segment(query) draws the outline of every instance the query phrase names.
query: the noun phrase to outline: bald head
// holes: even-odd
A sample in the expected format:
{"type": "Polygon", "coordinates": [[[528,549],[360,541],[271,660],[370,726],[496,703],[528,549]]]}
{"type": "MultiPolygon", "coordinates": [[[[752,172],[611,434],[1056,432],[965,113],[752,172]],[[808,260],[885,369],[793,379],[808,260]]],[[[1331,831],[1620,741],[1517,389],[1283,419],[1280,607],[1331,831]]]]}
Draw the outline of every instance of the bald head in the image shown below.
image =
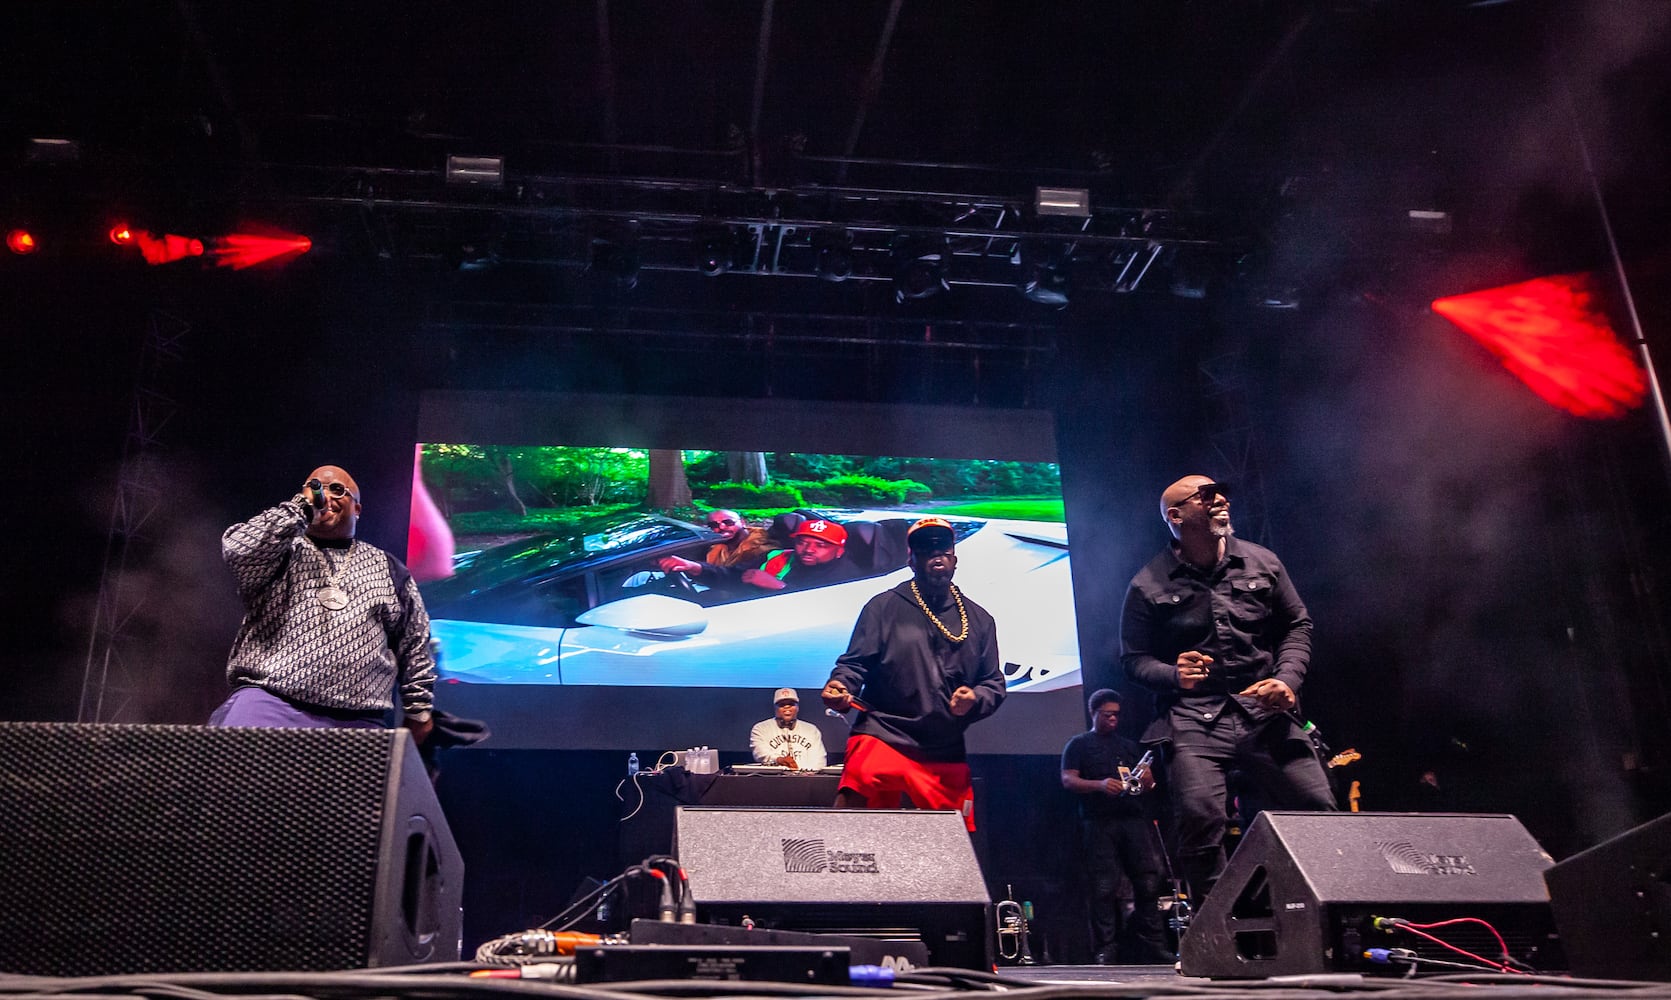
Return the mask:
{"type": "Polygon", "coordinates": [[[326,502],[323,510],[317,511],[307,530],[309,535],[324,539],[350,539],[354,537],[361,508],[359,487],[352,477],[340,467],[328,465],[314,469],[307,477],[307,481],[318,480],[323,488],[326,502]],[[331,484],[340,484],[347,492],[341,497],[331,496],[331,484]]]}
{"type": "Polygon", "coordinates": [[[1167,487],[1163,492],[1161,499],[1161,508],[1163,519],[1170,520],[1166,512],[1171,508],[1177,506],[1197,491],[1202,484],[1214,482],[1211,478],[1203,475],[1193,474],[1182,478],[1167,487]]]}
{"type": "Polygon", "coordinates": [[[708,512],[705,518],[705,526],[719,534],[726,543],[732,546],[737,546],[747,538],[749,527],[742,517],[735,510],[717,509],[708,512]]]}
{"type": "Polygon", "coordinates": [[[1163,492],[1160,505],[1163,518],[1174,537],[1182,538],[1182,532],[1198,526],[1211,535],[1222,537],[1229,536],[1229,500],[1224,486],[1206,475],[1193,474],[1182,478],[1167,487],[1163,492]]]}

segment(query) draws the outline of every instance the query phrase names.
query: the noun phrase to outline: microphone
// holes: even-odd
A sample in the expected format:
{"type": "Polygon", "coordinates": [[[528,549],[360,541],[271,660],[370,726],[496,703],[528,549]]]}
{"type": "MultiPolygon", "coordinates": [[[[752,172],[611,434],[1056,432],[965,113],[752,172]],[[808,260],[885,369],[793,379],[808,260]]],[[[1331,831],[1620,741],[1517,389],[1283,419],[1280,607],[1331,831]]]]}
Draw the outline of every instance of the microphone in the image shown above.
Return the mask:
{"type": "Polygon", "coordinates": [[[319,480],[313,479],[306,484],[309,491],[311,504],[317,510],[324,510],[326,502],[322,484],[319,480]]]}
{"type": "MultiPolygon", "coordinates": [[[[849,698],[849,707],[856,712],[867,712],[869,709],[855,698],[849,698]]],[[[851,724],[844,713],[835,709],[826,707],[826,715],[832,717],[840,719],[851,724]]]]}

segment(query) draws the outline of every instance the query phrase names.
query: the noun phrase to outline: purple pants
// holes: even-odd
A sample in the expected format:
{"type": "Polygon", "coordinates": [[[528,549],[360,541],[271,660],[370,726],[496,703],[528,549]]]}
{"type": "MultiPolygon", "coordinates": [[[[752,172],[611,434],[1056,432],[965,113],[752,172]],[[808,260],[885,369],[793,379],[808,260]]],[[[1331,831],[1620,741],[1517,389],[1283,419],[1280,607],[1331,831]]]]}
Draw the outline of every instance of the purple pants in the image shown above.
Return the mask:
{"type": "Polygon", "coordinates": [[[246,686],[237,688],[212,714],[207,725],[215,727],[260,728],[317,728],[378,729],[385,728],[380,718],[336,717],[302,708],[260,688],[246,686]]]}

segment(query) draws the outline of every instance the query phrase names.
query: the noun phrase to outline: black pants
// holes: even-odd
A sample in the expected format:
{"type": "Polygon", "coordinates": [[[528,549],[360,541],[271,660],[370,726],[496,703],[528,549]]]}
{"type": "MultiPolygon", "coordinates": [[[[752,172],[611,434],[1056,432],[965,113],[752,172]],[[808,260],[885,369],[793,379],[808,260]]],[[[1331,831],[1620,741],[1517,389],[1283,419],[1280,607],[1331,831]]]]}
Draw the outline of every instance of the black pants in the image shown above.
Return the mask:
{"type": "Polygon", "coordinates": [[[1081,821],[1085,844],[1093,947],[1099,962],[1123,961],[1138,964],[1170,963],[1173,959],[1164,937],[1164,914],[1156,905],[1164,885],[1164,871],[1157,831],[1147,819],[1135,818],[1089,818],[1081,821]],[[1120,889],[1123,875],[1131,884],[1134,909],[1122,935],[1120,889]]]}
{"type": "Polygon", "coordinates": [[[1223,844],[1227,823],[1227,776],[1234,768],[1252,783],[1270,807],[1279,809],[1331,811],[1338,809],[1324,770],[1308,740],[1289,738],[1292,729],[1282,718],[1260,726],[1234,705],[1211,721],[1181,720],[1174,714],[1173,739],[1167,770],[1177,824],[1178,863],[1197,909],[1222,874],[1226,860],[1223,844]]]}

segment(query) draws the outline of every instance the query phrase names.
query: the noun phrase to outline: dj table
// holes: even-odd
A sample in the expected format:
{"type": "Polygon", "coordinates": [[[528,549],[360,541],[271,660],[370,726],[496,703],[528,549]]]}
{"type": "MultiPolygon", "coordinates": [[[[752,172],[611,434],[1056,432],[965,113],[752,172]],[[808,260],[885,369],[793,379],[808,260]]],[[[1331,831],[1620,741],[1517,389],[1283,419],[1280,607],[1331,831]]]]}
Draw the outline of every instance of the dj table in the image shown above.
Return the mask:
{"type": "Polygon", "coordinates": [[[692,774],[681,768],[670,768],[657,773],[644,772],[621,785],[622,819],[620,826],[621,865],[632,864],[651,854],[673,852],[674,809],[681,805],[736,806],[831,807],[840,781],[839,768],[813,773],[772,769],[751,769],[751,773],[692,774]]]}

